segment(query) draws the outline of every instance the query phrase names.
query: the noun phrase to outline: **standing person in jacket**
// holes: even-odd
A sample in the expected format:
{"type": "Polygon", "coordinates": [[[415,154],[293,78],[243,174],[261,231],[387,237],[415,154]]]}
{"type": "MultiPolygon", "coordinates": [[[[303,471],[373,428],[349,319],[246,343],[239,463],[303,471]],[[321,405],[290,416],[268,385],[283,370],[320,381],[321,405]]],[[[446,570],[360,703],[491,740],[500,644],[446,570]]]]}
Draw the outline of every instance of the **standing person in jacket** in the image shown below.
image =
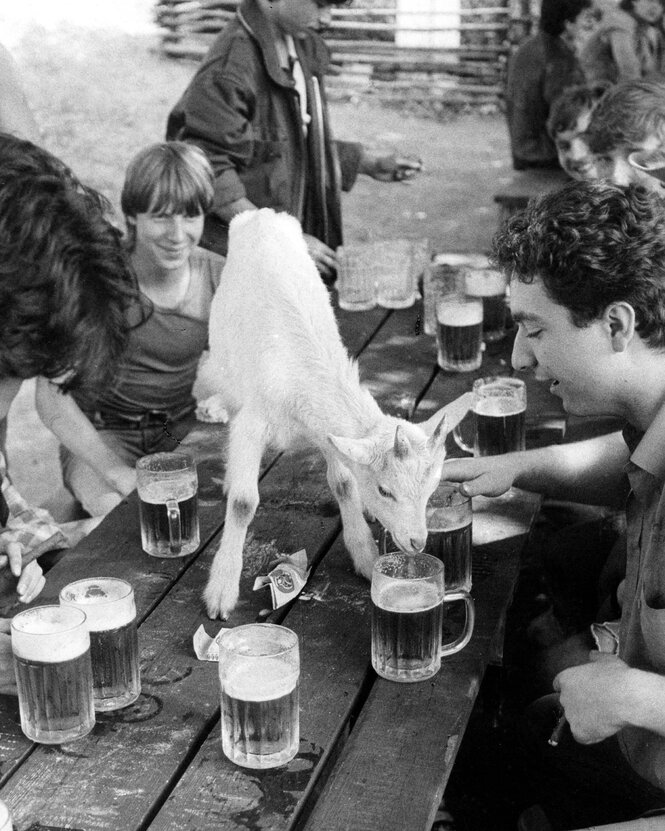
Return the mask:
{"type": "Polygon", "coordinates": [[[291,213],[301,221],[311,256],[322,274],[330,277],[336,268],[335,249],[342,241],[340,192],[350,190],[359,172],[384,181],[399,181],[412,177],[421,166],[419,160],[370,154],[360,143],[332,141],[323,77],[329,62],[328,50],[318,31],[330,23],[330,6],[345,4],[345,0],[242,0],[236,16],[220,34],[168,119],[167,138],[193,142],[206,150],[215,174],[215,196],[211,213],[207,215],[202,246],[226,254],[229,221],[236,213],[256,207],[269,207],[291,213]]]}
{"type": "Polygon", "coordinates": [[[514,169],[519,170],[533,168],[559,168],[557,150],[547,131],[547,123],[552,103],[567,86],[583,84],[585,79],[576,54],[577,46],[597,23],[591,0],[542,0],[539,32],[522,42],[509,63],[506,93],[506,109],[514,169]]]}
{"type": "Polygon", "coordinates": [[[598,29],[587,42],[580,56],[582,66],[589,83],[604,81],[615,83],[642,78],[662,72],[665,68],[665,44],[660,26],[663,16],[663,0],[621,0],[616,9],[606,11],[598,29]]]}
{"type": "Polygon", "coordinates": [[[198,248],[205,214],[214,196],[212,171],[204,153],[197,147],[181,142],[166,142],[152,145],[140,151],[128,165],[120,201],[127,225],[127,249],[143,297],[129,313],[129,320],[134,322],[143,303],[152,305],[152,314],[143,324],[132,329],[127,352],[116,366],[113,380],[107,389],[91,396],[84,391],[64,396],[54,384],[43,378],[38,381],[36,399],[39,416],[61,441],[61,459],[64,483],[91,517],[104,516],[135,488],[135,460],[146,454],[174,450],[195,424],[193,386],[202,352],[207,349],[210,305],[219,281],[224,260],[220,255],[198,248]]]}

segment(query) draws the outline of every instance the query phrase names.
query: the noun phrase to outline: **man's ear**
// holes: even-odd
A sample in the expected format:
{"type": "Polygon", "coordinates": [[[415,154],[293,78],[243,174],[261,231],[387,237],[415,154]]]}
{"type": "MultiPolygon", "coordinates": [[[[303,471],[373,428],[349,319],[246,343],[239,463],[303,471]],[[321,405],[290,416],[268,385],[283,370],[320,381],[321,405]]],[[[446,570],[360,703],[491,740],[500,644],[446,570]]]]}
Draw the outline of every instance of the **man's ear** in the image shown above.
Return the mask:
{"type": "Polygon", "coordinates": [[[607,326],[611,337],[612,347],[615,352],[623,352],[635,335],[635,311],[630,303],[623,301],[618,301],[611,304],[606,308],[603,318],[607,326]]]}

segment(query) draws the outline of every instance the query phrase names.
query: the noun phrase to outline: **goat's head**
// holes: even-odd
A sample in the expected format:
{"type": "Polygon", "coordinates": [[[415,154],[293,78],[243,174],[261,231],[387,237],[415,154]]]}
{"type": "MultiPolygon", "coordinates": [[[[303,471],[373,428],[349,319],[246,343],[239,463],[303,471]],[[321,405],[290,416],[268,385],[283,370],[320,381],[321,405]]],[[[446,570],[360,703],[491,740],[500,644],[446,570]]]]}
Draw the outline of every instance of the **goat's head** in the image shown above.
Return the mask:
{"type": "Polygon", "coordinates": [[[389,531],[397,545],[405,551],[413,553],[424,549],[427,537],[426,522],[426,507],[428,500],[440,481],[445,453],[445,441],[447,433],[446,416],[436,418],[419,425],[386,416],[384,420],[372,434],[364,438],[356,439],[329,436],[329,440],[341,457],[344,463],[354,474],[365,510],[374,517],[389,531]]]}

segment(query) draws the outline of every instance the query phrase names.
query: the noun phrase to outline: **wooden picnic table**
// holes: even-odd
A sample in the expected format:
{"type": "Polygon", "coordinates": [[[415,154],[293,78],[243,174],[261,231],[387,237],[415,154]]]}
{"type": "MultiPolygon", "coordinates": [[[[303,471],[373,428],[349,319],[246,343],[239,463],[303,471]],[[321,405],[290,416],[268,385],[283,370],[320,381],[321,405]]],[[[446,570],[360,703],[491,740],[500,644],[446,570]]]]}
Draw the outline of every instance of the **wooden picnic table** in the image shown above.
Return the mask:
{"type": "MultiPolygon", "coordinates": [[[[285,767],[264,772],[236,767],[222,755],[219,719],[219,686],[217,664],[196,660],[191,637],[202,623],[212,636],[222,624],[207,620],[200,597],[223,524],[225,506],[222,487],[226,427],[202,425],[186,441],[199,462],[201,546],[196,554],[175,560],[151,558],[141,551],[136,493],[127,498],[96,529],[49,572],[46,587],[36,604],[55,602],[60,589],[70,581],[88,576],[120,576],[134,585],[140,628],[142,693],[137,703],[115,713],[97,715],[96,727],[87,737],[63,746],[39,746],[21,734],[16,698],[0,697],[0,798],[10,806],[16,830],[143,831],[230,829],[394,831],[429,829],[443,794],[487,665],[500,660],[505,617],[518,576],[520,556],[539,505],[538,496],[517,490],[502,499],[474,499],[473,595],[476,603],[476,630],[464,651],[445,659],[437,677],[417,684],[399,684],[376,677],[370,665],[370,585],[354,573],[340,537],[339,512],[327,485],[323,460],[316,452],[290,452],[264,458],[260,488],[261,502],[246,544],[240,603],[225,627],[264,619],[285,624],[298,633],[301,650],[301,739],[299,755],[285,767]],[[252,592],[255,575],[265,573],[275,556],[305,548],[314,570],[304,596],[267,617],[260,615],[271,603],[266,589],[252,592]]],[[[419,305],[405,311],[338,312],[341,332],[350,353],[358,355],[362,377],[386,411],[420,420],[468,389],[474,377],[509,368],[509,341],[486,352],[481,371],[460,375],[438,372],[434,339],[421,332],[422,310],[419,305]]],[[[562,418],[558,401],[529,380],[529,418],[532,426],[562,418]]]]}

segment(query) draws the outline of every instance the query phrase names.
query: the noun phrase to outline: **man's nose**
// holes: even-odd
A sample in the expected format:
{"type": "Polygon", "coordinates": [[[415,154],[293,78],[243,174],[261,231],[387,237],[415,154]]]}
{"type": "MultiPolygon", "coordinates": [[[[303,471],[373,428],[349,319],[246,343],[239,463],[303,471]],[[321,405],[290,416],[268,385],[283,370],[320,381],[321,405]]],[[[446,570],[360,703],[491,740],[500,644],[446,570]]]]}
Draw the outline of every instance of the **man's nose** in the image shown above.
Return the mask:
{"type": "Polygon", "coordinates": [[[533,353],[526,340],[525,336],[518,328],[513,347],[511,358],[511,362],[514,369],[519,371],[535,367],[536,363],[533,353]]]}

